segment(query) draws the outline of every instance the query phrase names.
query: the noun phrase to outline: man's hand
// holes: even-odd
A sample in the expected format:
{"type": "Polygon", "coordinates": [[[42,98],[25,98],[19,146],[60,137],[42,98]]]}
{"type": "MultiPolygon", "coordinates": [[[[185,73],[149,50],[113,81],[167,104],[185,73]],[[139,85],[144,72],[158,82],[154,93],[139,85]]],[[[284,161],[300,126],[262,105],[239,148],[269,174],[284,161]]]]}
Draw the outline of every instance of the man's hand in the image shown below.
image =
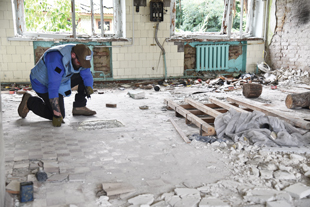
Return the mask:
{"type": "Polygon", "coordinates": [[[90,95],[94,93],[93,89],[89,86],[87,86],[86,89],[87,95],[90,95]]]}
{"type": "Polygon", "coordinates": [[[52,122],[54,127],[60,127],[63,121],[63,117],[61,116],[55,116],[54,114],[52,122]]]}

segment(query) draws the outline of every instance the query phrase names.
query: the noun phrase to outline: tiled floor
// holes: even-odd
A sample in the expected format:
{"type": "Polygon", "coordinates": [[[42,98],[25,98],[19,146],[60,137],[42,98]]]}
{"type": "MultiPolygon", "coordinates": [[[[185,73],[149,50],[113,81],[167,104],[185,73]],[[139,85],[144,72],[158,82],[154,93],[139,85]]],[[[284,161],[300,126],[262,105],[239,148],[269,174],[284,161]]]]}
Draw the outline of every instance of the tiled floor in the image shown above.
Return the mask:
{"type": "Polygon", "coordinates": [[[198,132],[196,127],[185,126],[184,120],[176,118],[174,112],[162,110],[164,106],[163,98],[171,98],[170,92],[145,90],[146,99],[131,99],[127,94],[129,90],[117,90],[103,89],[104,94],[94,94],[88,102],[88,107],[97,111],[97,115],[93,117],[75,117],[71,115],[73,96],[65,98],[66,112],[65,123],[59,128],[52,127],[51,122],[38,117],[31,112],[22,120],[17,113],[17,108],[21,99],[21,95],[2,94],[3,108],[3,128],[5,144],[6,176],[8,181],[14,179],[25,181],[33,180],[34,184],[34,201],[23,205],[37,207],[45,207],[68,206],[74,204],[80,207],[87,206],[92,207],[96,206],[96,193],[102,189],[101,182],[122,182],[131,184],[135,187],[136,191],[130,194],[125,194],[120,197],[110,198],[110,202],[115,206],[126,206],[128,197],[142,193],[152,193],[156,195],[172,190],[176,186],[184,184],[191,186],[198,186],[203,183],[212,182],[228,175],[228,171],[220,172],[221,167],[215,175],[202,174],[212,162],[224,166],[224,162],[219,162],[215,153],[207,149],[197,149],[192,145],[185,144],[175,130],[169,119],[175,118],[187,133],[198,132]],[[41,184],[34,178],[34,171],[37,167],[38,160],[42,160],[45,164],[45,170],[49,176],[49,180],[41,184]],[[111,121],[113,126],[113,120],[121,122],[124,126],[112,128],[105,128],[111,126],[103,121],[111,121]],[[106,103],[117,103],[117,108],[107,108],[106,103]],[[150,110],[142,110],[138,108],[143,105],[148,105],[150,110]]]}

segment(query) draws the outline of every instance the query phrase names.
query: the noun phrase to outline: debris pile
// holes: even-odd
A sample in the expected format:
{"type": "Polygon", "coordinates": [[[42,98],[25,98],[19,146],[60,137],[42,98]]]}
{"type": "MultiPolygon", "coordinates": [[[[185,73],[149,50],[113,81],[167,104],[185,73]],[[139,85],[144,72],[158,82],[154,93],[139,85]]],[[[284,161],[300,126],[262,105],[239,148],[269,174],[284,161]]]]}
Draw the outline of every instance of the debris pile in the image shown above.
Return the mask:
{"type": "MultiPolygon", "coordinates": [[[[221,206],[225,207],[258,205],[269,206],[304,206],[301,204],[310,202],[310,187],[306,185],[307,181],[310,177],[309,154],[301,153],[285,153],[276,151],[272,152],[260,147],[246,144],[239,142],[233,144],[223,145],[217,141],[210,144],[204,145],[203,148],[210,148],[215,151],[224,155],[225,159],[221,158],[219,161],[224,161],[229,168],[233,169],[231,175],[224,180],[221,180],[214,183],[202,184],[196,187],[188,187],[184,184],[175,187],[172,192],[166,192],[159,195],[144,193],[134,195],[127,200],[127,205],[131,206],[160,207],[166,206],[177,207],[188,207],[221,206]]],[[[102,203],[109,200],[108,196],[101,196],[98,200],[102,201],[98,207],[113,206],[113,199],[110,198],[110,203],[102,203]]],[[[202,143],[194,141],[192,144],[197,147],[202,147],[202,143]]],[[[216,166],[208,166],[208,168],[216,168],[216,166]]]]}
{"type": "Polygon", "coordinates": [[[274,83],[281,82],[280,85],[286,86],[298,83],[309,83],[310,81],[309,77],[309,72],[307,71],[302,71],[301,69],[297,69],[287,68],[288,69],[283,68],[272,70],[265,62],[261,62],[263,63],[257,64],[257,66],[261,71],[265,73],[263,76],[265,80],[264,79],[265,83],[274,83]]]}

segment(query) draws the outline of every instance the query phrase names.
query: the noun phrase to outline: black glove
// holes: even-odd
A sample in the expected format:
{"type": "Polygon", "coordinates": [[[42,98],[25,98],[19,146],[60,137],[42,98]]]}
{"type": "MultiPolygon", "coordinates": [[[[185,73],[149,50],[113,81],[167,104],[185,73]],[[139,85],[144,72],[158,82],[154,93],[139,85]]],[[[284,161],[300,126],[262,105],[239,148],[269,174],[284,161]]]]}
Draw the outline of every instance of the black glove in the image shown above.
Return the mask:
{"type": "Polygon", "coordinates": [[[52,123],[54,127],[60,127],[63,121],[63,117],[61,116],[55,116],[54,114],[53,118],[52,123]]]}

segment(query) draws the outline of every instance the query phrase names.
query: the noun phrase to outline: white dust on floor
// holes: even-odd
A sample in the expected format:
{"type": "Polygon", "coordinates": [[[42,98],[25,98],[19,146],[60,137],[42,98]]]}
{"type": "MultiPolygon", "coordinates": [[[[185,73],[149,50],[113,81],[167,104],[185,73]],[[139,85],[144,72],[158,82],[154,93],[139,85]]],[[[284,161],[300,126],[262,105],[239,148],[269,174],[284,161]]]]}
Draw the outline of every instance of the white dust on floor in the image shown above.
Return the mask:
{"type": "MultiPolygon", "coordinates": [[[[153,206],[198,207],[211,206],[266,206],[266,202],[270,206],[306,206],[310,203],[309,194],[309,187],[305,187],[304,192],[297,194],[292,192],[287,188],[297,183],[309,186],[310,166],[309,148],[272,148],[258,147],[241,143],[221,143],[215,142],[211,144],[195,141],[188,145],[183,143],[171,124],[171,130],[166,132],[166,136],[173,133],[173,137],[180,140],[172,140],[164,137],[161,141],[153,140],[150,144],[154,149],[158,149],[160,153],[170,154],[172,157],[165,156],[174,164],[168,167],[169,160],[154,160],[148,163],[144,161],[145,169],[144,174],[153,174],[155,183],[168,186],[154,187],[150,186],[139,189],[139,183],[134,183],[137,192],[118,196],[97,198],[96,202],[98,206],[153,206]],[[165,170],[170,171],[165,175],[159,175],[165,170]],[[178,174],[180,172],[186,172],[186,175],[178,174]],[[160,163],[166,163],[163,168],[160,163]]],[[[187,97],[204,102],[208,102],[208,97],[218,97],[222,99],[229,96],[235,96],[242,97],[241,91],[236,91],[224,93],[209,93],[191,94],[198,91],[204,92],[205,88],[177,88],[173,90],[163,90],[159,92],[145,91],[147,99],[133,100],[123,91],[109,90],[105,92],[105,100],[111,103],[117,103],[119,108],[126,108],[120,112],[105,110],[102,120],[117,116],[117,120],[126,126],[138,131],[144,125],[138,126],[130,122],[134,117],[135,109],[143,105],[148,105],[150,110],[137,111],[140,118],[156,119],[156,124],[162,122],[166,125],[171,117],[177,122],[188,136],[199,131],[196,127],[186,125],[184,119],[175,117],[174,111],[161,111],[164,98],[170,98],[181,103],[187,97]],[[130,111],[131,118],[117,113],[125,114],[130,111]]],[[[266,103],[266,107],[276,108],[291,113],[299,117],[309,116],[309,110],[287,110],[284,103],[286,95],[278,90],[274,90],[264,87],[262,95],[254,101],[266,103]]],[[[9,108],[21,99],[20,97],[4,94],[2,98],[4,112],[13,111],[9,108]]],[[[104,103],[98,103],[99,95],[95,95],[89,103],[91,109],[106,105],[104,103]]],[[[127,173],[127,181],[136,180],[140,171],[127,173]]],[[[119,143],[111,140],[109,147],[117,149],[119,143]]],[[[70,112],[67,111],[67,123],[73,122],[70,112]]],[[[146,144],[141,140],[134,140],[141,144],[146,144]]],[[[71,110],[67,105],[66,110],[71,110]]],[[[64,102],[70,102],[67,98],[64,102]]],[[[141,154],[146,156],[147,152],[141,154]]]]}

